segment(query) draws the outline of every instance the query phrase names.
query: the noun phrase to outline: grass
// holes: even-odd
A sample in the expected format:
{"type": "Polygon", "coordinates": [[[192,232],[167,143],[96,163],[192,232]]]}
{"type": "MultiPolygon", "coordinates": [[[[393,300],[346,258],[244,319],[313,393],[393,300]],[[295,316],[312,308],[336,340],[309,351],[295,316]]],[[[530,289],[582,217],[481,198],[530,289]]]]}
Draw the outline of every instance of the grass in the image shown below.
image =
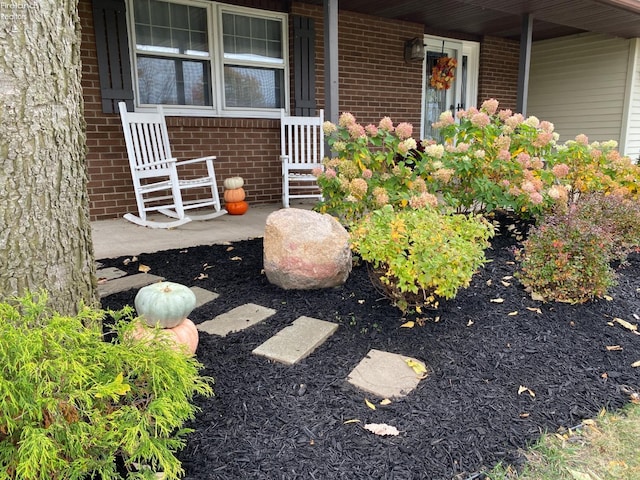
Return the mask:
{"type": "Polygon", "coordinates": [[[587,420],[577,429],[543,436],[539,442],[526,452],[527,464],[523,472],[518,474],[511,469],[499,465],[486,475],[489,480],[640,480],[640,400],[615,413],[603,413],[593,420],[587,420]]]}

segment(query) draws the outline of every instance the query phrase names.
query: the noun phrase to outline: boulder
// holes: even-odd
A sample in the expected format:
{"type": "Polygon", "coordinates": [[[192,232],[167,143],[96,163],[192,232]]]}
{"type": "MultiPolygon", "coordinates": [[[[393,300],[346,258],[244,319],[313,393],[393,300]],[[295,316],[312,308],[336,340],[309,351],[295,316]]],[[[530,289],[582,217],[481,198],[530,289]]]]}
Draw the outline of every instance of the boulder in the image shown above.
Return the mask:
{"type": "Polygon", "coordinates": [[[333,287],[343,284],[347,279],[352,267],[352,260],[348,233],[336,219],[329,215],[302,209],[286,208],[272,213],[267,217],[264,238],[264,269],[269,282],[285,289],[299,289],[303,290],[333,287]]]}

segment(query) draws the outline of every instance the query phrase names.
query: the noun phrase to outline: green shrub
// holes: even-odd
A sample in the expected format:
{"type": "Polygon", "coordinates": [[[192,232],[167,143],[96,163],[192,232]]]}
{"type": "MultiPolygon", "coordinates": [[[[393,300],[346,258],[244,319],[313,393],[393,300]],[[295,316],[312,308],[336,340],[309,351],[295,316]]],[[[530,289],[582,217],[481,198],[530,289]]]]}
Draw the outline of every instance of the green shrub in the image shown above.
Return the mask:
{"type": "Polygon", "coordinates": [[[121,455],[129,471],[134,463],[149,466],[138,473],[130,473],[127,478],[153,478],[152,471],[164,471],[166,479],[176,479],[183,473],[180,463],[173,453],[183,447],[188,429],[183,428],[183,423],[194,416],[196,409],[190,402],[194,394],[211,395],[210,379],[199,375],[200,365],[195,358],[175,349],[155,331],[157,340],[141,342],[134,339],[136,322],[131,322],[131,308],[113,314],[117,320],[114,329],[119,341],[105,342],[100,327],[86,327],[82,324],[97,325],[105,313],[84,307],[76,317],[62,316],[47,310],[45,293],[0,303],[0,364],[2,368],[0,387],[0,478],[25,480],[82,479],[98,475],[104,480],[122,478],[116,473],[115,458],[121,455]]]}
{"type": "Polygon", "coordinates": [[[475,271],[487,261],[484,253],[494,232],[492,225],[480,217],[457,214],[443,215],[433,208],[404,209],[396,211],[389,205],[369,214],[356,224],[351,232],[351,246],[355,253],[371,264],[374,270],[374,280],[379,279],[387,294],[403,312],[410,306],[437,306],[439,298],[452,299],[459,288],[468,286],[475,271]]]}

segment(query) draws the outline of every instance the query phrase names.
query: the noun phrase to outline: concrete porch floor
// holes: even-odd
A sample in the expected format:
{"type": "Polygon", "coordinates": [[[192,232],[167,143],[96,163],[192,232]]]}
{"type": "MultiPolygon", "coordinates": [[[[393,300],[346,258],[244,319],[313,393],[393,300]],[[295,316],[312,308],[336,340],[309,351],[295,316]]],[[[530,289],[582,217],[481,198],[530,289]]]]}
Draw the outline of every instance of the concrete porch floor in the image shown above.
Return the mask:
{"type": "MultiPolygon", "coordinates": [[[[266,219],[269,214],[282,208],[281,202],[272,204],[250,205],[249,210],[243,215],[224,215],[215,219],[206,221],[193,221],[174,229],[153,229],[136,225],[122,218],[96,221],[91,224],[95,260],[101,259],[137,255],[141,253],[150,253],[177,248],[216,244],[244,240],[263,236],[266,219]]],[[[290,207],[297,208],[311,209],[315,203],[304,200],[292,203],[290,207]]]]}

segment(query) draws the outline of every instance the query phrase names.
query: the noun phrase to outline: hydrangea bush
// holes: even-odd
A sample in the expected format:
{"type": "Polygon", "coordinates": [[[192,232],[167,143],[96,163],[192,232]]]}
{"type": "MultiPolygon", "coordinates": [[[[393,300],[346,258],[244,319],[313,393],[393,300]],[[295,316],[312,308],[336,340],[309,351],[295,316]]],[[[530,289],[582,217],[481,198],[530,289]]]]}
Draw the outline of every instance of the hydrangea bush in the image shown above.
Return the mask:
{"type": "MultiPolygon", "coordinates": [[[[422,209],[437,208],[441,216],[453,213],[484,214],[500,209],[522,218],[532,218],[539,223],[547,216],[554,214],[545,230],[553,233],[534,234],[523,250],[524,282],[539,283],[546,274],[551,284],[558,284],[558,278],[546,268],[536,273],[537,278],[526,280],[538,267],[532,267],[536,261],[565,262],[557,256],[568,254],[568,267],[577,275],[581,267],[570,259],[582,253],[594,254],[586,263],[596,269],[593,287],[575,287],[585,290],[592,288],[591,293],[557,293],[565,299],[599,297],[611,284],[605,267],[613,257],[600,252],[595,242],[599,233],[589,236],[581,225],[584,235],[573,237],[575,230],[562,229],[558,219],[593,193],[637,202],[640,198],[640,167],[618,152],[616,141],[589,143],[587,136],[581,135],[561,145],[552,123],[498,108],[498,102],[493,99],[484,102],[480,107],[459,111],[456,118],[447,110],[433,126],[441,131],[443,142],[439,144],[431,140],[417,141],[413,138],[413,127],[407,123],[395,124],[386,116],[376,125],[361,126],[351,113],[342,114],[337,125],[325,121],[323,129],[334,156],[324,160],[324,169],[315,171],[325,199],[316,207],[320,212],[332,214],[355,232],[362,232],[363,222],[370,222],[381,208],[396,215],[406,209],[406,223],[416,222],[422,209]],[[562,253],[549,247],[557,239],[566,242],[576,238],[577,250],[562,253]]],[[[387,226],[366,226],[367,235],[379,239],[376,248],[365,247],[361,236],[353,245],[354,251],[375,264],[388,263],[385,259],[398,257],[394,242],[382,241],[380,235],[392,235],[387,226]]],[[[423,274],[423,264],[410,256],[417,252],[404,250],[405,261],[394,274],[383,275],[387,283],[396,282],[396,290],[411,292],[415,286],[398,287],[408,276],[423,274]]],[[[636,218],[627,216],[630,231],[637,232],[636,218]]],[[[547,299],[560,290],[545,287],[547,299]]],[[[431,245],[429,255],[441,255],[431,245]]]]}

